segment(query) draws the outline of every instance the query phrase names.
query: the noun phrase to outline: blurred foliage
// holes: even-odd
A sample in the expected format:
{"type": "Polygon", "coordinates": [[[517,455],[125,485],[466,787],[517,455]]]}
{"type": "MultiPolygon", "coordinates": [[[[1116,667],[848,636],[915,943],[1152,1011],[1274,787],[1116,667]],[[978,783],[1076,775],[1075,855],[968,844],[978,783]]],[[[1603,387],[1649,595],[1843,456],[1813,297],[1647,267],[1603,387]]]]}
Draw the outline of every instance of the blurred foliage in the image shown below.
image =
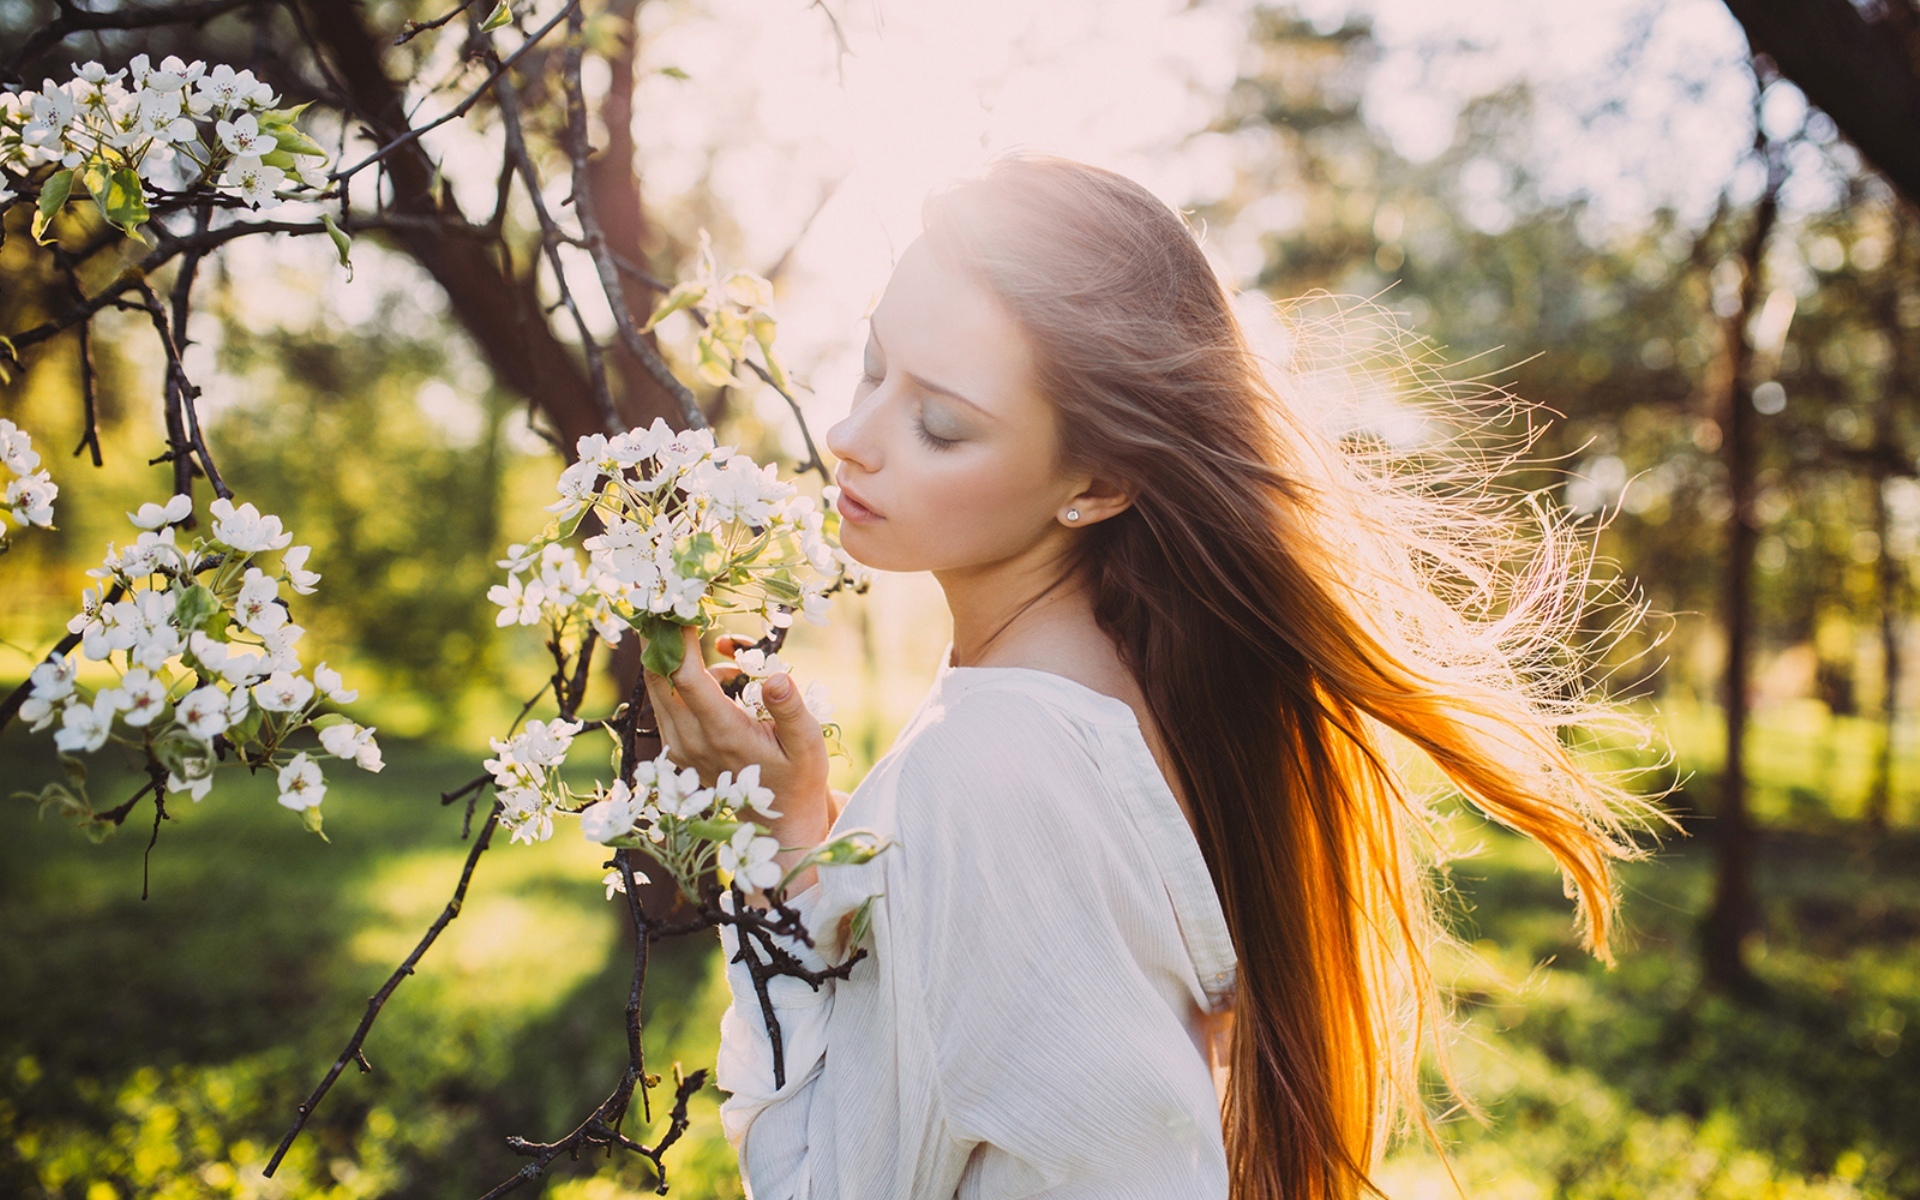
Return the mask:
{"type": "Polygon", "coordinates": [[[411,303],[404,292],[385,292],[371,320],[318,337],[305,330],[248,328],[243,315],[221,306],[228,328],[220,367],[264,399],[225,412],[210,431],[216,459],[235,493],[280,517],[313,552],[325,577],[326,605],[304,607],[300,619],[326,622],[327,641],[348,646],[382,674],[377,687],[448,697],[471,687],[484,666],[496,608],[484,598],[501,551],[502,425],[511,401],[489,389],[473,400],[448,386],[449,356],[464,349],[464,340],[431,321],[411,336],[395,311],[411,303]],[[437,422],[425,405],[438,403],[437,422]]]}
{"type": "MultiPolygon", "coordinates": [[[[473,1197],[516,1168],[501,1138],[557,1136],[603,1095],[623,1062],[619,1026],[628,962],[620,924],[597,884],[601,850],[576,839],[493,849],[483,858],[466,909],[387,1008],[367,1047],[373,1074],[348,1071],[273,1184],[258,1174],[297,1103],[337,1052],[371,992],[444,902],[461,865],[460,817],[434,797],[472,763],[426,746],[394,742],[382,775],[341,777],[329,793],[331,845],[299,835],[262,782],[225,786],[166,830],[153,859],[154,900],[138,901],[142,836],[95,846],[60,828],[37,828],[24,804],[0,809],[0,1195],[87,1200],[140,1196],[473,1197]]],[[[1454,961],[1454,986],[1468,1021],[1454,1061],[1491,1123],[1457,1116],[1440,1124],[1451,1162],[1472,1198],[1920,1198],[1920,872],[1920,844],[1909,833],[1865,849],[1847,835],[1797,831],[1762,846],[1761,881],[1773,931],[1757,964],[1769,994],[1752,1008],[1703,995],[1688,940],[1709,870],[1702,847],[1682,841],[1626,874],[1628,934],[1620,968],[1608,973],[1579,953],[1557,877],[1538,851],[1495,830],[1453,872],[1462,932],[1475,952],[1454,961]]],[[[650,1066],[711,1064],[727,992],[714,941],[704,937],[661,947],[650,974],[646,1039],[650,1066]]],[[[675,1194],[715,1198],[741,1194],[711,1087],[698,1098],[691,1136],[668,1156],[675,1194]]],[[[651,1187],[644,1165],[620,1159],[558,1166],[548,1194],[578,1200],[624,1200],[651,1187]]],[[[1390,1157],[1385,1178],[1394,1200],[1452,1196],[1433,1151],[1412,1140],[1390,1157]]],[[[12,736],[0,772],[44,771],[12,736]]]]}
{"type": "MultiPolygon", "coordinates": [[[[1618,683],[1712,695],[1719,549],[1730,510],[1719,451],[1725,387],[1722,318],[1735,283],[1724,260],[1746,228],[1738,178],[1704,226],[1662,207],[1635,229],[1604,225],[1585,196],[1551,196],[1536,174],[1539,99],[1517,84],[1478,98],[1463,109],[1450,147],[1426,162],[1407,161],[1366,121],[1362,101],[1381,53],[1368,20],[1357,17],[1332,30],[1280,8],[1257,13],[1247,67],[1226,98],[1214,132],[1233,134],[1242,164],[1235,189],[1199,215],[1258,245],[1257,285],[1281,297],[1317,288],[1380,298],[1459,364],[1453,373],[1509,380],[1520,395],[1559,414],[1537,451],[1575,474],[1564,498],[1583,512],[1616,512],[1599,550],[1644,587],[1655,610],[1683,615],[1679,651],[1656,679],[1657,658],[1642,661],[1618,683]]],[[[1814,112],[1792,147],[1798,195],[1829,195],[1831,205],[1793,212],[1772,241],[1761,287],[1786,323],[1784,343],[1759,359],[1764,381],[1749,400],[1765,415],[1760,464],[1759,631],[1773,650],[1804,644],[1815,651],[1824,693],[1843,713],[1878,692],[1853,682],[1879,659],[1854,643],[1879,619],[1879,558],[1894,555],[1903,586],[1920,543],[1920,434],[1912,407],[1920,381],[1920,233],[1880,180],[1863,172],[1824,116],[1814,112]],[[1888,511],[1876,513],[1875,496],[1884,486],[1888,511]]],[[[1621,662],[1647,648],[1642,639],[1621,646],[1621,662]]]]}
{"type": "MultiPolygon", "coordinates": [[[[153,900],[140,902],[141,835],[95,845],[60,827],[36,827],[30,805],[0,810],[0,1195],[28,1197],[475,1196],[509,1176],[522,1162],[503,1148],[508,1133],[547,1139],[562,1134],[610,1090],[626,1060],[621,1023],[631,965],[621,923],[598,883],[604,850],[571,837],[533,847],[497,845],[483,857],[466,908],[386,1008],[366,1048],[374,1072],[347,1071],[272,1182],[259,1174],[300,1101],[339,1051],[370,995],[447,901],[465,854],[459,808],[442,809],[436,793],[474,769],[460,756],[396,741],[380,776],[341,776],[329,788],[330,844],[304,836],[274,803],[270,778],[228,783],[170,825],[153,854],[153,900]]],[[[651,962],[646,1033],[650,1068],[711,1066],[727,989],[708,938],[663,944],[651,962]]],[[[719,1135],[715,1090],[696,1097],[694,1134],[667,1156],[676,1193],[697,1196],[739,1196],[734,1156],[719,1135]]],[[[41,746],[10,737],[0,776],[55,769],[41,746]]],[[[642,1161],[597,1167],[618,1196],[650,1189],[651,1173],[642,1161]]],[[[560,1164],[560,1179],[583,1170],[560,1164]]]]}

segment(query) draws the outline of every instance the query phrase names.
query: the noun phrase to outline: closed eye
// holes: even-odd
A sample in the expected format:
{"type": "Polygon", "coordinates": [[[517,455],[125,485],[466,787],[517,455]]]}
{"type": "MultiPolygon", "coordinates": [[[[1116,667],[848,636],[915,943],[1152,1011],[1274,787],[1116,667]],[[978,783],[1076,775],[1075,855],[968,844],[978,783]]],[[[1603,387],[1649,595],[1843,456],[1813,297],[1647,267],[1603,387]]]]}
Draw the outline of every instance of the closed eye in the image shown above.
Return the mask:
{"type": "Polygon", "coordinates": [[[922,419],[916,417],[914,421],[915,432],[923,443],[931,449],[938,450],[948,449],[958,444],[961,439],[943,438],[931,433],[922,419]]]}

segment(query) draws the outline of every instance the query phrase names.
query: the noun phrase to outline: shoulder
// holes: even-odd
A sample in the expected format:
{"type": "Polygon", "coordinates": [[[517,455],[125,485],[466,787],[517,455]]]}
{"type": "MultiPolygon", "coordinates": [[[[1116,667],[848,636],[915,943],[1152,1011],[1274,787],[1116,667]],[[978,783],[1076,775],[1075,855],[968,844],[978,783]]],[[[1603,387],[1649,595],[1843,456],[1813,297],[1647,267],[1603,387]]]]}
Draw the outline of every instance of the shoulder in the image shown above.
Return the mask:
{"type": "Polygon", "coordinates": [[[1098,720],[1069,690],[1077,685],[1034,671],[985,670],[949,674],[938,683],[922,720],[896,750],[903,774],[916,777],[961,775],[977,779],[1029,778],[1035,768],[1078,762],[1097,766],[1098,720]]]}

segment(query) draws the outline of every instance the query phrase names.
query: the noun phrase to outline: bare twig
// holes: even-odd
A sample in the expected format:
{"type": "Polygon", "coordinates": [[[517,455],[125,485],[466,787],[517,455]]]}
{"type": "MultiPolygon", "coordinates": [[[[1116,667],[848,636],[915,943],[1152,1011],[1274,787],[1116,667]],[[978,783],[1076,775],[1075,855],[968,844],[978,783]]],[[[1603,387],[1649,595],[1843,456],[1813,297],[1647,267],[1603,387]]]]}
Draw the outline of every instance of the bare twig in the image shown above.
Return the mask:
{"type": "Polygon", "coordinates": [[[488,849],[503,807],[496,800],[468,854],[452,897],[411,953],[369,1000],[363,1017],[339,1057],[310,1095],[298,1108],[296,1117],[266,1166],[264,1174],[271,1177],[319,1104],[350,1062],[358,1062],[363,1073],[372,1070],[363,1053],[364,1043],[383,1006],[404,979],[412,975],[418,963],[448,924],[458,916],[480,856],[488,849]]]}
{"type": "Polygon", "coordinates": [[[531,33],[522,44],[504,59],[493,59],[493,67],[477,87],[445,114],[425,124],[408,130],[355,164],[332,172],[329,177],[333,181],[345,180],[369,166],[379,162],[395,151],[414,142],[426,133],[464,115],[513,66],[579,6],[580,0],[569,0],[565,7],[531,33]]]}
{"type": "Polygon", "coordinates": [[[574,241],[557,226],[545,202],[538,173],[526,146],[517,90],[507,76],[499,73],[496,91],[508,155],[515,166],[540,225],[542,246],[555,282],[559,300],[572,317],[584,352],[594,397],[608,434],[619,432],[621,423],[611,397],[603,352],[579,308],[567,280],[560,245],[574,241]]]}
{"type": "Polygon", "coordinates": [[[572,170],[572,199],[585,244],[607,298],[623,346],[676,401],[688,428],[703,428],[708,424],[691,390],[672,373],[656,349],[638,329],[621,287],[618,268],[608,249],[604,232],[596,216],[594,195],[589,176],[590,147],[581,74],[582,43],[580,14],[576,11],[569,19],[569,39],[563,55],[562,70],[567,109],[566,144],[572,170]]]}

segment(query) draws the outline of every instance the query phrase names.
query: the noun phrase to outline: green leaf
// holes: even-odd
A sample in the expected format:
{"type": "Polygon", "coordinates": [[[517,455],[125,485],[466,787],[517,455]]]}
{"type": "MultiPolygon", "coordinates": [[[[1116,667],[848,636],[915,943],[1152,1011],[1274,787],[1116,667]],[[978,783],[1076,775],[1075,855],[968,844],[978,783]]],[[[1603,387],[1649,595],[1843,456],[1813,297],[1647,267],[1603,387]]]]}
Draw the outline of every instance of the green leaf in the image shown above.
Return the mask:
{"type": "Polygon", "coordinates": [[[348,269],[348,282],[352,280],[352,266],[349,256],[351,237],[337,225],[330,213],[323,212],[320,218],[330,238],[334,243],[340,264],[348,269]]]}
{"type": "Polygon", "coordinates": [[[676,66],[669,65],[657,69],[658,73],[677,80],[686,81],[692,77],[684,70],[676,66]]]}
{"type": "Polygon", "coordinates": [[[733,382],[733,371],[732,360],[725,355],[724,349],[716,346],[712,330],[703,331],[697,342],[698,359],[696,366],[696,374],[703,382],[715,387],[727,386],[733,382]]]}
{"type": "Polygon", "coordinates": [[[641,332],[651,331],[661,320],[677,311],[697,305],[705,298],[706,290],[703,285],[690,282],[682,282],[673,287],[652,312],[641,332]]]}
{"type": "Polygon", "coordinates": [[[90,167],[86,176],[89,190],[107,221],[132,237],[138,226],[149,219],[143,184],[136,170],[127,166],[108,173],[103,166],[97,170],[90,167]]]}
{"type": "Polygon", "coordinates": [[[69,169],[55,173],[43,184],[38,200],[37,211],[32,224],[32,235],[39,244],[48,244],[52,239],[45,235],[53,217],[64,205],[70,193],[75,172],[69,169]]]}
{"type": "Polygon", "coordinates": [[[480,27],[482,32],[489,32],[505,25],[513,18],[509,0],[498,0],[496,6],[480,27]]]}
{"type": "Polygon", "coordinates": [[[744,823],[717,819],[697,819],[686,823],[687,830],[696,836],[714,842],[728,842],[744,823]]]}
{"type": "Polygon", "coordinates": [[[848,940],[845,949],[849,953],[858,948],[868,935],[871,928],[873,901],[878,897],[868,896],[858,907],[852,915],[849,926],[848,940]]]}
{"type": "MultiPolygon", "coordinates": [[[[263,132],[271,133],[276,139],[275,153],[285,152],[291,155],[300,155],[326,157],[326,150],[305,133],[290,123],[272,123],[262,122],[260,126],[263,132]]],[[[287,164],[272,164],[291,167],[291,159],[287,164]]],[[[269,162],[270,158],[263,157],[263,162],[269,162]]]]}
{"type": "Polygon", "coordinates": [[[677,626],[667,622],[669,628],[660,631],[648,639],[642,656],[643,666],[658,675],[667,676],[678,670],[684,660],[685,648],[677,626]]]}
{"type": "Polygon", "coordinates": [[[711,533],[703,531],[688,540],[685,545],[676,549],[674,556],[676,571],[683,577],[711,581],[720,571],[723,565],[719,557],[719,546],[711,533]]]}
{"type": "Polygon", "coordinates": [[[204,585],[196,583],[176,591],[175,610],[176,623],[183,634],[197,629],[219,606],[217,598],[211,590],[204,585]]]}
{"type": "Polygon", "coordinates": [[[754,311],[748,318],[749,328],[762,353],[769,376],[774,386],[783,391],[788,389],[787,377],[783,367],[772,350],[777,326],[771,315],[761,311],[754,311]]]}
{"type": "Polygon", "coordinates": [[[50,807],[63,815],[83,818],[90,814],[90,806],[63,784],[49,783],[38,793],[22,791],[13,793],[14,798],[32,801],[37,805],[43,818],[50,807]]]}
{"type": "Polygon", "coordinates": [[[318,806],[313,806],[302,811],[302,820],[306,829],[320,836],[322,841],[329,841],[322,829],[322,816],[318,806]]]}
{"type": "Polygon", "coordinates": [[[64,773],[72,786],[84,790],[88,774],[86,763],[80,758],[62,753],[58,757],[64,773]]]}
{"type": "Polygon", "coordinates": [[[260,127],[264,129],[270,125],[277,126],[289,126],[314,102],[310,100],[287,108],[269,110],[258,115],[257,119],[260,127]]]}
{"type": "Polygon", "coordinates": [[[259,732],[265,720],[266,714],[258,705],[253,705],[245,718],[237,724],[230,727],[226,732],[228,739],[238,745],[253,740],[259,732]]]}
{"type": "Polygon", "coordinates": [[[314,731],[319,732],[338,725],[352,723],[350,718],[343,714],[337,713],[327,713],[313,719],[308,723],[314,731]]]}

